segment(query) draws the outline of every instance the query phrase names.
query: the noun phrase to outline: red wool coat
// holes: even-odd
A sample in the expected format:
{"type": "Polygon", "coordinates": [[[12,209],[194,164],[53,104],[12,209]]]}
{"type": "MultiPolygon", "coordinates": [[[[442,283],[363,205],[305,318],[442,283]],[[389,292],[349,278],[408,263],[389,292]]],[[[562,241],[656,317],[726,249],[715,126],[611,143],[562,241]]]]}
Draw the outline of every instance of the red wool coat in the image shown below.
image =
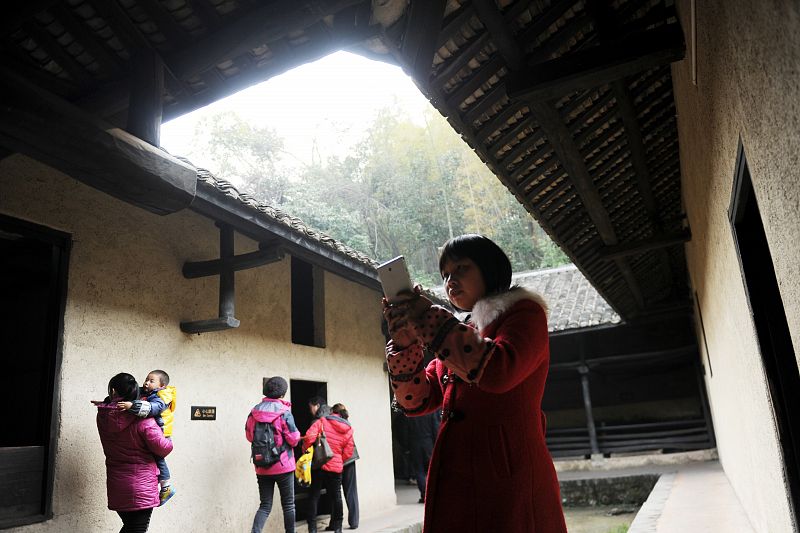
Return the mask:
{"type": "Polygon", "coordinates": [[[424,370],[413,354],[421,351],[419,345],[397,350],[389,343],[387,353],[392,383],[398,401],[412,416],[443,408],[443,419],[430,464],[425,503],[424,533],[443,533],[451,531],[482,533],[566,533],[557,476],[544,439],[545,427],[541,404],[549,363],[549,347],[546,314],[540,297],[521,289],[513,289],[507,293],[483,299],[476,304],[470,323],[475,328],[456,325],[445,309],[434,307],[417,329],[423,332],[420,339],[438,355],[424,370]]]}

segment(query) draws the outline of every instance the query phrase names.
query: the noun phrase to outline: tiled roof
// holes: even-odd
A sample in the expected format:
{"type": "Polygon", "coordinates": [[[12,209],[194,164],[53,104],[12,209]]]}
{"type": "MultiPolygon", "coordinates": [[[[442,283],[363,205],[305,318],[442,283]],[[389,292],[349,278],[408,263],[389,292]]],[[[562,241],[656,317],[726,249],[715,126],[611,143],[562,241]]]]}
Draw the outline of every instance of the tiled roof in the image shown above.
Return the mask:
{"type": "MultiPolygon", "coordinates": [[[[512,283],[542,295],[549,306],[548,317],[548,330],[552,332],[610,324],[618,324],[621,318],[600,295],[577,268],[571,265],[542,270],[522,272],[512,276],[512,283]]],[[[444,287],[437,287],[432,291],[444,298],[444,287]]]]}
{"type": "Polygon", "coordinates": [[[196,166],[186,159],[178,157],[183,161],[197,168],[198,185],[204,184],[213,188],[221,194],[236,200],[258,212],[263,216],[280,223],[290,228],[303,238],[318,242],[340,254],[348,257],[373,268],[377,266],[378,263],[363,253],[356,250],[333,238],[306,225],[302,220],[274,207],[260,202],[253,197],[240,191],[228,181],[217,177],[207,170],[196,166]]]}
{"type": "Polygon", "coordinates": [[[543,270],[523,272],[512,276],[512,282],[542,295],[549,305],[548,329],[552,332],[609,324],[616,324],[620,322],[620,317],[573,264],[565,266],[543,270]]]}

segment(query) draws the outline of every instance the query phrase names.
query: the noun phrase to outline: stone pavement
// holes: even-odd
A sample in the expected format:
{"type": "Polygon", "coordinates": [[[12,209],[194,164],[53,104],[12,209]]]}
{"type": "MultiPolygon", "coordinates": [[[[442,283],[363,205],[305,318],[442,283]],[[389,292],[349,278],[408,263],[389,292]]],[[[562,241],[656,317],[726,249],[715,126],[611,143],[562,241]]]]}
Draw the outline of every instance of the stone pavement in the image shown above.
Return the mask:
{"type": "MultiPolygon", "coordinates": [[[[359,526],[355,533],[422,533],[423,505],[418,503],[419,493],[416,486],[401,482],[395,482],[395,489],[398,504],[373,514],[361,516],[359,526]]],[[[322,533],[329,520],[329,515],[318,518],[318,531],[322,533]]],[[[304,521],[296,526],[297,533],[307,533],[307,527],[304,521]]],[[[345,511],[345,526],[343,531],[351,531],[347,528],[345,511]]]]}
{"type": "Polygon", "coordinates": [[[719,462],[714,460],[708,462],[680,465],[675,472],[662,475],[645,503],[637,514],[629,529],[629,533],[755,533],[719,462]]]}
{"type": "MultiPolygon", "coordinates": [[[[573,468],[568,471],[558,471],[559,480],[595,477],[615,477],[642,474],[659,474],[660,478],[647,500],[637,514],[630,526],[628,533],[755,533],[718,460],[708,460],[708,456],[686,456],[680,459],[677,454],[670,457],[633,458],[623,461],[605,461],[604,467],[595,464],[593,469],[573,468]]],[[[395,486],[397,497],[397,505],[368,516],[363,515],[357,533],[420,533],[423,516],[423,505],[417,503],[418,492],[415,486],[399,482],[395,486]]],[[[323,531],[328,519],[327,515],[319,523],[319,530],[323,531]]],[[[297,528],[298,533],[305,533],[307,528],[303,525],[297,528]]]]}

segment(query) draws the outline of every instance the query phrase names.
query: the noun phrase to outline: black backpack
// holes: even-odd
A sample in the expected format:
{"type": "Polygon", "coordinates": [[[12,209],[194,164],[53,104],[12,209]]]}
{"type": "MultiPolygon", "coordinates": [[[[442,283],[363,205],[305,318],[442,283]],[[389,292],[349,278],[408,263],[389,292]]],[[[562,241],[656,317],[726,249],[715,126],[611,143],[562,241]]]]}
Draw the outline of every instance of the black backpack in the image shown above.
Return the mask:
{"type": "Polygon", "coordinates": [[[286,449],[285,441],[281,446],[277,446],[275,440],[275,429],[273,423],[269,423],[256,421],[251,446],[251,458],[253,463],[257,466],[264,467],[268,467],[279,461],[281,453],[286,449]]]}

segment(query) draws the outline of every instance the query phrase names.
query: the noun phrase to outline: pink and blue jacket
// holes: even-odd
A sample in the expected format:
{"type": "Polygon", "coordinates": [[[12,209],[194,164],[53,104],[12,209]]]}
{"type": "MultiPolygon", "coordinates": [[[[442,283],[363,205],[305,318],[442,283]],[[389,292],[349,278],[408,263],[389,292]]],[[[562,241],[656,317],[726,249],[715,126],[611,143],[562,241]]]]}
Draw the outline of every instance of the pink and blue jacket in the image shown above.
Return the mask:
{"type": "Polygon", "coordinates": [[[295,461],[293,449],[299,442],[301,438],[291,411],[291,403],[281,399],[273,399],[265,397],[260,403],[253,407],[247,418],[245,432],[247,440],[252,442],[256,422],[273,423],[275,428],[275,440],[277,447],[286,444],[285,450],[281,453],[279,461],[268,467],[255,466],[256,475],[276,475],[295,471],[295,461]]]}

